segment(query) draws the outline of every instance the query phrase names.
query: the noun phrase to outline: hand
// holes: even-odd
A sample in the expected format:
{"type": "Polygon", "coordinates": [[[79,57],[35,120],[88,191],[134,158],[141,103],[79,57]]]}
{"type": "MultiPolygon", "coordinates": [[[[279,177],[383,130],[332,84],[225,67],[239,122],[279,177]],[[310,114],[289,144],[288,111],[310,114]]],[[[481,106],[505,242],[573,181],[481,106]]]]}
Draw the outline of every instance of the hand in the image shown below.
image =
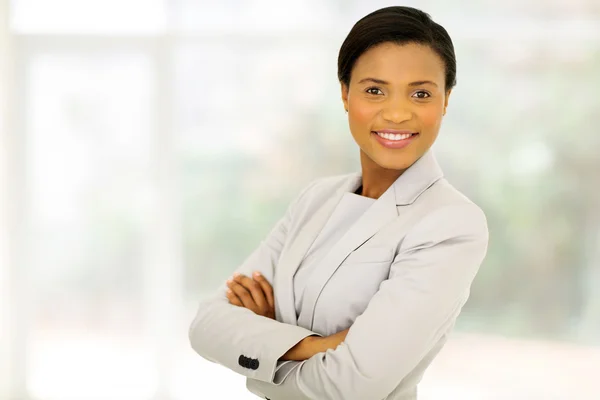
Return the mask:
{"type": "Polygon", "coordinates": [[[260,273],[256,272],[253,275],[253,279],[244,275],[237,273],[234,274],[233,278],[227,281],[228,290],[226,295],[230,303],[234,305],[246,308],[257,314],[268,318],[275,319],[273,288],[265,278],[260,273]]]}
{"type": "Polygon", "coordinates": [[[350,329],[351,328],[348,328],[335,334],[329,336],[322,339],[324,341],[323,344],[325,350],[330,349],[334,350],[338,347],[337,346],[344,342],[347,335],[350,329]]]}
{"type": "Polygon", "coordinates": [[[280,360],[287,360],[302,361],[310,358],[316,354],[330,350],[328,349],[334,350],[344,341],[350,328],[347,329],[326,337],[310,336],[306,337],[293,347],[280,358],[280,360]]]}

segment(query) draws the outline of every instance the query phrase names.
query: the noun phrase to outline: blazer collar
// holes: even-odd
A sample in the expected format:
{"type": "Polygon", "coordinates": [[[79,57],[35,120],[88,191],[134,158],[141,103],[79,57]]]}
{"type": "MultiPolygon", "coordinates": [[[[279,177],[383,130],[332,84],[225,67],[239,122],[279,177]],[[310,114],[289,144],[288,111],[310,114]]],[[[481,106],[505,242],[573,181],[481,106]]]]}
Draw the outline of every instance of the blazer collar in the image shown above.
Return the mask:
{"type": "Polygon", "coordinates": [[[410,167],[396,180],[392,186],[395,195],[396,205],[407,205],[411,204],[426,190],[437,181],[443,177],[443,173],[434,155],[432,150],[429,150],[410,167]]]}
{"type": "MultiPolygon", "coordinates": [[[[432,150],[430,149],[401,175],[385,192],[387,198],[390,194],[386,192],[392,191],[395,204],[400,206],[412,204],[421,194],[437,181],[443,177],[443,172],[436,159],[432,150]]],[[[360,186],[362,182],[362,172],[352,176],[345,185],[340,188],[339,193],[350,192],[356,191],[360,186]]]]}

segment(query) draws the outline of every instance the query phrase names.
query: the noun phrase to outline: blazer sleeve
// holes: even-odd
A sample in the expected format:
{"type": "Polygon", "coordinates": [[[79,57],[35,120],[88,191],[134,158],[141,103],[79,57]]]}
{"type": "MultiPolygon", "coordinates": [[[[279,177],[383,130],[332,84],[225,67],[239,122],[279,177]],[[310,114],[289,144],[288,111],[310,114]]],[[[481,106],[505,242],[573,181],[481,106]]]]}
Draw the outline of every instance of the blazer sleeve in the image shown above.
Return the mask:
{"type": "Polygon", "coordinates": [[[344,342],[335,349],[314,356],[307,360],[286,365],[285,369],[277,372],[273,383],[248,380],[248,389],[272,399],[382,399],[391,393],[452,327],[469,295],[471,284],[487,252],[488,232],[486,219],[482,211],[471,202],[457,205],[448,205],[429,214],[406,235],[392,264],[389,278],[383,282],[363,313],[353,323],[344,342]]]}
{"type": "MultiPolygon", "coordinates": [[[[208,360],[222,365],[247,377],[266,382],[272,382],[278,363],[278,359],[302,339],[308,336],[317,334],[302,327],[286,324],[258,315],[247,309],[230,304],[225,294],[228,286],[224,283],[213,296],[201,302],[196,315],[189,329],[189,339],[192,347],[199,355],[208,360]]],[[[314,182],[305,188],[291,204],[283,218],[278,221],[270,233],[239,267],[236,271],[247,276],[257,269],[272,285],[276,266],[285,243],[291,220],[296,208],[305,194],[316,183],[314,182]]]]}

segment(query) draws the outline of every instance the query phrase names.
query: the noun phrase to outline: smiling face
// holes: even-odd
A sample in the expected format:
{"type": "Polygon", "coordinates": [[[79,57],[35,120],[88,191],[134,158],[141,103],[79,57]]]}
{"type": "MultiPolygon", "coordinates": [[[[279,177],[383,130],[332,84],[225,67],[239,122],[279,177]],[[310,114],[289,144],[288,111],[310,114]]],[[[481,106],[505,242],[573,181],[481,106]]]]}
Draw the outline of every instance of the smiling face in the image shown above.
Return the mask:
{"type": "Polygon", "coordinates": [[[450,92],[445,90],[445,68],[442,60],[429,46],[409,43],[401,45],[386,42],[369,49],[358,58],[352,70],[349,87],[342,83],[342,97],[348,116],[351,133],[361,150],[367,157],[361,157],[362,161],[377,164],[363,167],[378,167],[402,171],[408,168],[426,152],[436,140],[447,105],[450,92]]]}

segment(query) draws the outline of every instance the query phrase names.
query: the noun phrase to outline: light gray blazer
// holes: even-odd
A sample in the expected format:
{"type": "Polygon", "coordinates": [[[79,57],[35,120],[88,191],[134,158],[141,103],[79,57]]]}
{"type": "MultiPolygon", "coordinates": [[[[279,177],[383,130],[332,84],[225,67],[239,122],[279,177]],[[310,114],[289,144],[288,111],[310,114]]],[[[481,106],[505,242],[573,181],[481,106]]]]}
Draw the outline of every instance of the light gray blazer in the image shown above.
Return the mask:
{"type": "Polygon", "coordinates": [[[300,315],[296,315],[292,276],[345,192],[356,190],[361,182],[361,174],[354,174],[318,179],[305,188],[267,237],[236,271],[248,275],[259,269],[273,286],[276,300],[276,320],[259,316],[247,309],[230,305],[225,295],[226,286],[221,287],[214,296],[202,302],[189,331],[192,348],[201,356],[246,376],[248,389],[259,396],[273,400],[314,399],[322,400],[333,399],[347,400],[416,399],[417,385],[427,367],[443,346],[469,294],[471,284],[487,252],[488,234],[486,219],[482,210],[446,182],[431,150],[408,169],[360,218],[323,259],[307,283],[300,315]],[[309,334],[330,335],[351,326],[345,341],[334,350],[328,350],[302,362],[277,360],[289,349],[309,334]]]}

